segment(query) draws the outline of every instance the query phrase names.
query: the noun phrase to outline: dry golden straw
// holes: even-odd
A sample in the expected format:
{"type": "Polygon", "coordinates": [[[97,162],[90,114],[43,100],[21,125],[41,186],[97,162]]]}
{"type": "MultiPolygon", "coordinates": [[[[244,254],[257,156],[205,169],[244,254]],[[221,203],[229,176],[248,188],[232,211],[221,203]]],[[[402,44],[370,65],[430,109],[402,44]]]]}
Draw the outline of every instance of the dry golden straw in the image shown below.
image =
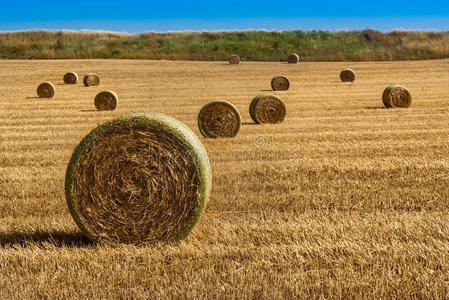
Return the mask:
{"type": "Polygon", "coordinates": [[[69,209],[75,221],[84,234],[92,240],[119,243],[139,244],[149,242],[179,240],[187,236],[199,219],[207,203],[211,187],[211,173],[209,161],[206,151],[198,137],[187,127],[174,119],[164,115],[155,113],[133,113],[110,121],[96,128],[87,135],[75,149],[69,162],[66,174],[66,196],[69,209]]]}
{"type": "Polygon", "coordinates": [[[102,110],[115,110],[117,106],[118,102],[118,97],[115,92],[108,90],[104,90],[106,91],[102,91],[96,95],[94,102],[96,109],[101,111],[102,110]]]}
{"type": "Polygon", "coordinates": [[[100,79],[97,74],[91,73],[84,75],[84,77],[83,82],[85,86],[98,86],[100,83],[100,79]]]}
{"type": "Polygon", "coordinates": [[[353,70],[351,69],[343,69],[340,74],[340,78],[342,82],[353,82],[355,79],[355,74],[353,70]]]}
{"type": "Polygon", "coordinates": [[[76,84],[78,81],[78,75],[76,73],[72,72],[69,72],[64,75],[63,80],[65,84],[76,84]]]}
{"type": "Polygon", "coordinates": [[[204,137],[211,138],[224,138],[235,137],[239,131],[241,126],[241,118],[240,114],[235,106],[229,102],[222,100],[215,100],[205,105],[199,112],[197,120],[200,131],[204,137]]]}
{"type": "Polygon", "coordinates": [[[49,82],[44,82],[40,84],[37,89],[37,93],[40,98],[51,98],[54,96],[55,92],[55,88],[53,84],[49,82]]]}
{"type": "Polygon", "coordinates": [[[406,108],[410,107],[412,101],[412,97],[410,93],[407,88],[404,87],[399,85],[391,85],[385,89],[383,93],[382,99],[384,104],[387,108],[406,108]]]}
{"type": "Polygon", "coordinates": [[[289,62],[287,63],[294,64],[295,64],[299,62],[299,56],[296,54],[293,53],[289,55],[287,61],[289,62]]]}
{"type": "Polygon", "coordinates": [[[229,63],[232,64],[240,64],[240,57],[236,55],[232,55],[229,59],[229,63]]]}
{"type": "Polygon", "coordinates": [[[284,76],[276,76],[272,79],[271,84],[271,86],[274,91],[284,91],[289,89],[290,84],[288,78],[284,76]]]}
{"type": "Polygon", "coordinates": [[[250,115],[254,122],[258,124],[271,123],[281,123],[285,118],[286,112],[286,108],[284,102],[279,98],[273,95],[267,94],[263,94],[254,98],[251,103],[249,111],[250,115]]]}

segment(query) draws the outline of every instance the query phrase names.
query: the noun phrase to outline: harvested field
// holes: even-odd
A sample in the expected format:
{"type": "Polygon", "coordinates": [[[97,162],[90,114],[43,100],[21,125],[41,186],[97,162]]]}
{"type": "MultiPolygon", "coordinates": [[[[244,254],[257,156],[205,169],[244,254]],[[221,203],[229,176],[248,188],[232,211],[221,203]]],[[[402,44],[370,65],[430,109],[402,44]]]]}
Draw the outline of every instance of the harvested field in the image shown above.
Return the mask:
{"type": "Polygon", "coordinates": [[[0,61],[0,298],[153,298],[162,297],[217,298],[239,298],[339,297],[449,298],[449,60],[373,63],[350,63],[357,71],[357,80],[351,85],[341,83],[339,73],[348,63],[303,63],[299,64],[246,62],[235,69],[226,62],[189,62],[118,60],[57,60],[53,61],[0,61]],[[188,125],[202,140],[211,160],[213,186],[208,206],[201,219],[188,238],[177,244],[160,244],[143,247],[94,245],[84,238],[66,208],[64,189],[65,171],[74,147],[98,124],[132,111],[155,111],[169,115],[188,125]],[[197,115],[202,106],[216,98],[232,102],[240,110],[243,125],[234,139],[206,139],[201,136],[197,124],[197,115]],[[281,97],[289,110],[283,124],[255,126],[247,111],[254,96],[268,92],[281,97]],[[414,97],[409,109],[384,109],[382,91],[391,84],[405,85],[414,97]],[[103,89],[113,89],[120,97],[120,104],[115,111],[97,111],[91,99],[103,89]],[[101,78],[101,86],[64,85],[62,79],[65,69],[82,74],[96,72],[101,78]],[[36,98],[36,87],[43,79],[51,81],[58,91],[52,99],[36,98]],[[278,73],[287,76],[292,84],[288,91],[270,91],[270,79],[278,73]]]}

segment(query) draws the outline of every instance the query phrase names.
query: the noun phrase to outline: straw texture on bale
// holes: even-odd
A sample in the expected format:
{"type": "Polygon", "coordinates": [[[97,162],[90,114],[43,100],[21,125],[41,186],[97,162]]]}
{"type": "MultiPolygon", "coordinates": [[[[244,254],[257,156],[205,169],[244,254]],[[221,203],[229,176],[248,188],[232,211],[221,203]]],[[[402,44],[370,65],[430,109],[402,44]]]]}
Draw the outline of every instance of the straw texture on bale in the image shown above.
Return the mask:
{"type": "Polygon", "coordinates": [[[343,69],[340,74],[340,78],[342,82],[353,82],[355,79],[355,74],[353,70],[349,69],[343,69]]]}
{"type": "Polygon", "coordinates": [[[232,55],[231,57],[230,55],[229,62],[231,64],[240,64],[241,61],[239,56],[237,55],[232,55]]]}
{"type": "Polygon", "coordinates": [[[97,110],[115,110],[117,106],[118,102],[118,97],[115,92],[108,90],[104,90],[106,91],[102,91],[96,95],[94,102],[95,106],[97,110]]]}
{"type": "Polygon", "coordinates": [[[295,64],[299,62],[299,56],[296,54],[293,53],[289,55],[287,59],[288,63],[293,64],[295,64]]]}
{"type": "Polygon", "coordinates": [[[109,243],[119,243],[138,244],[161,241],[175,241],[185,238],[199,219],[207,203],[212,181],[210,165],[206,150],[196,135],[187,127],[174,119],[158,113],[132,113],[107,122],[90,132],[75,149],[68,165],[65,184],[67,202],[71,215],[84,234],[93,241],[103,241],[109,243]]]}
{"type": "Polygon", "coordinates": [[[93,73],[88,73],[90,74],[86,74],[83,79],[83,82],[85,86],[98,86],[100,83],[100,79],[98,75],[93,73]]]}
{"type": "Polygon", "coordinates": [[[63,80],[65,84],[76,84],[78,81],[78,75],[76,73],[72,72],[69,72],[64,75],[63,80]]]}
{"type": "Polygon", "coordinates": [[[409,93],[408,89],[402,86],[398,85],[391,85],[385,89],[383,93],[382,99],[384,104],[387,108],[406,108],[410,107],[412,101],[412,97],[410,91],[409,93]]]}
{"type": "Polygon", "coordinates": [[[37,93],[40,98],[51,98],[54,96],[55,92],[55,88],[53,84],[49,82],[44,82],[40,84],[37,89],[37,93]]]}
{"type": "Polygon", "coordinates": [[[284,91],[289,89],[290,84],[288,78],[284,76],[276,76],[272,79],[271,84],[271,86],[274,91],[284,91]]]}
{"type": "Polygon", "coordinates": [[[281,123],[285,119],[286,113],[286,108],[284,102],[279,98],[273,95],[267,94],[263,94],[254,98],[251,103],[249,109],[250,115],[254,122],[258,124],[271,123],[281,123]]]}
{"type": "Polygon", "coordinates": [[[224,138],[235,137],[241,128],[241,117],[239,112],[235,106],[229,102],[222,100],[215,100],[205,105],[199,112],[197,120],[200,131],[204,137],[211,138],[224,138]]]}

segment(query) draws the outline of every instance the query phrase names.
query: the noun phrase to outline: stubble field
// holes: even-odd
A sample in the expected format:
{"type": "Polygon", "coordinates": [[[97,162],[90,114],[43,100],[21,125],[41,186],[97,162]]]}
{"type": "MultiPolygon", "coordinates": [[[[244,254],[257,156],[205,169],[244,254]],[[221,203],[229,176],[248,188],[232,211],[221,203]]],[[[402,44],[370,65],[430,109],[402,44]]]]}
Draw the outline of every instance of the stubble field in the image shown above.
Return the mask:
{"type": "Polygon", "coordinates": [[[296,65],[248,62],[235,66],[222,62],[181,62],[125,60],[56,60],[52,61],[0,61],[0,298],[48,297],[71,298],[143,298],[164,297],[215,298],[366,297],[373,298],[395,297],[448,298],[449,294],[449,60],[376,63],[301,63],[296,65]],[[78,230],[66,207],[64,191],[65,170],[73,149],[85,135],[99,124],[125,113],[136,111],[162,112],[183,122],[199,134],[195,119],[201,106],[214,99],[230,100],[241,112],[244,124],[238,136],[233,139],[203,140],[212,162],[213,188],[209,204],[198,225],[187,239],[177,244],[113,247],[89,243],[78,230]],[[270,92],[270,79],[276,75],[285,75],[291,80],[291,90],[277,93],[287,104],[287,118],[281,125],[254,125],[248,113],[249,102],[258,94],[270,92]],[[412,107],[408,109],[382,109],[381,96],[384,88],[393,83],[406,85],[413,95],[412,107]],[[100,87],[62,85],[62,76],[71,70],[81,75],[94,71],[102,78],[100,87]],[[119,96],[119,108],[112,112],[96,112],[93,102],[96,93],[104,89],[114,90],[119,96]],[[52,81],[56,87],[56,96],[49,100],[38,99],[35,90],[40,81],[52,81]],[[346,67],[354,68],[357,76],[355,83],[340,83],[339,72],[346,67]]]}

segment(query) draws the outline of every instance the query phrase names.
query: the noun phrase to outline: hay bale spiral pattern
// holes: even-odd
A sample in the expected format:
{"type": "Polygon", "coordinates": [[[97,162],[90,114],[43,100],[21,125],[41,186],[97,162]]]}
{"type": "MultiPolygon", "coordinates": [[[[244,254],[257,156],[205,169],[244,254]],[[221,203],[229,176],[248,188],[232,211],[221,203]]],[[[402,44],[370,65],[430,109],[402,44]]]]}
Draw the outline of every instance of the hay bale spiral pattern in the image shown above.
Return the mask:
{"type": "Polygon", "coordinates": [[[283,101],[279,98],[273,95],[267,94],[263,94],[254,98],[251,103],[249,111],[251,117],[255,123],[259,124],[270,123],[274,124],[283,122],[285,118],[286,114],[286,107],[283,101]]]}
{"type": "Polygon", "coordinates": [[[226,138],[235,137],[241,128],[241,117],[239,112],[235,106],[231,103],[223,100],[215,100],[203,106],[198,115],[198,126],[203,136],[209,138],[226,138]]]}
{"type": "Polygon", "coordinates": [[[412,100],[412,98],[411,94],[407,88],[399,85],[391,85],[385,89],[383,93],[382,99],[384,104],[387,108],[406,108],[410,107],[412,100]]]}
{"type": "Polygon", "coordinates": [[[37,93],[40,98],[51,98],[54,96],[55,92],[55,88],[53,84],[49,82],[44,82],[40,84],[37,89],[37,93]]]}
{"type": "Polygon", "coordinates": [[[289,55],[287,59],[288,63],[293,64],[295,64],[299,62],[299,55],[293,53],[289,55]]]}
{"type": "Polygon", "coordinates": [[[76,84],[78,81],[78,75],[76,73],[72,72],[68,72],[63,76],[63,80],[65,84],[76,84]]]}
{"type": "Polygon", "coordinates": [[[355,74],[353,70],[349,69],[343,69],[340,74],[340,78],[342,82],[353,82],[355,79],[355,74]]]}
{"type": "Polygon", "coordinates": [[[229,63],[232,64],[240,64],[240,60],[241,61],[239,56],[235,55],[232,55],[229,59],[229,63]]]}
{"type": "Polygon", "coordinates": [[[96,95],[94,102],[96,109],[101,111],[104,110],[115,110],[117,106],[118,102],[118,97],[115,92],[107,90],[103,91],[102,91],[96,95]]]}
{"type": "Polygon", "coordinates": [[[70,213],[79,227],[91,240],[118,243],[139,244],[149,242],[179,240],[187,236],[199,219],[207,203],[212,181],[209,160],[205,149],[196,135],[183,124],[165,115],[153,113],[133,113],[110,121],[98,127],[88,134],[75,149],[69,162],[66,174],[66,197],[70,213]]]}
{"type": "Polygon", "coordinates": [[[100,83],[100,79],[98,75],[93,73],[88,73],[90,74],[86,74],[83,79],[83,82],[85,86],[98,86],[100,83]]]}
{"type": "Polygon", "coordinates": [[[271,84],[271,86],[274,91],[284,91],[289,89],[290,84],[288,78],[284,76],[276,76],[272,79],[271,84]]]}

